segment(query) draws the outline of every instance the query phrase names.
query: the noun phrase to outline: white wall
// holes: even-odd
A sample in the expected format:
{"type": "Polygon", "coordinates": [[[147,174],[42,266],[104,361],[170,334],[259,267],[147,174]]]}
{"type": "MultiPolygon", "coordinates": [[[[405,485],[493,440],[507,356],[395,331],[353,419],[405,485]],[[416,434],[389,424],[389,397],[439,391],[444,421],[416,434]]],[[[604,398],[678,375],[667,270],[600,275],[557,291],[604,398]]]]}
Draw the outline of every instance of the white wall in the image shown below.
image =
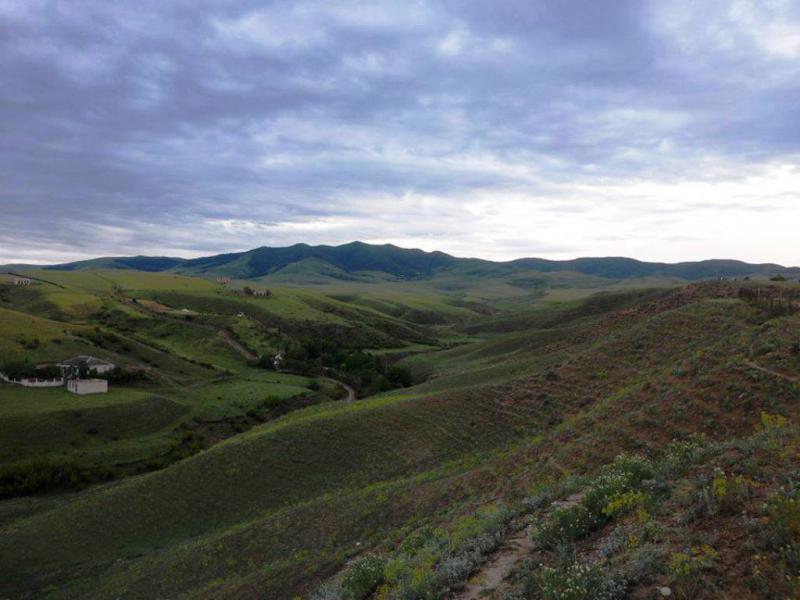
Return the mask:
{"type": "Polygon", "coordinates": [[[85,394],[102,393],[106,393],[108,390],[108,382],[103,379],[88,379],[78,380],[74,379],[67,382],[67,388],[70,392],[81,395],[85,394]]]}
{"type": "Polygon", "coordinates": [[[29,379],[13,380],[8,378],[4,373],[0,373],[0,379],[10,383],[21,385],[27,387],[59,387],[64,385],[64,379],[61,378],[49,380],[29,379]]]}

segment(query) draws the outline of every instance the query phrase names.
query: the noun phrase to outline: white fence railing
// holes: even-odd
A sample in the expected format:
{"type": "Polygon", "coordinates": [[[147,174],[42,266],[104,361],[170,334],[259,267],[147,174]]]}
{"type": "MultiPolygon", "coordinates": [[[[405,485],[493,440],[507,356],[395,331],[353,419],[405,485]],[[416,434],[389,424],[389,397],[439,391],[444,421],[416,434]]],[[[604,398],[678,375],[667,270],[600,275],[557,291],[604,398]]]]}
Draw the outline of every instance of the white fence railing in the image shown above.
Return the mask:
{"type": "Polygon", "coordinates": [[[63,386],[65,381],[64,378],[57,378],[48,380],[38,379],[32,379],[28,378],[16,380],[7,377],[4,373],[0,372],[0,379],[10,383],[21,385],[27,387],[56,387],[63,386]]]}

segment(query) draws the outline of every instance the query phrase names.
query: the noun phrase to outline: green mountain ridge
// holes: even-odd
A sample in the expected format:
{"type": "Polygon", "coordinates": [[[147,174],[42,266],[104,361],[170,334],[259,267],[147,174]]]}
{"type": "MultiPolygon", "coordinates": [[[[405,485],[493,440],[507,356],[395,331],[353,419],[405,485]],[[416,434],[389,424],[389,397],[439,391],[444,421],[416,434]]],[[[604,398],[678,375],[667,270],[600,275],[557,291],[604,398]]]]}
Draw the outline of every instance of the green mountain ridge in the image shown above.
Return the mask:
{"type": "Polygon", "coordinates": [[[246,279],[300,274],[309,277],[319,276],[336,280],[371,280],[357,275],[366,272],[403,280],[426,279],[450,273],[473,278],[508,276],[529,272],[551,273],[572,272],[610,279],[626,279],[648,277],[675,278],[690,281],[722,277],[769,276],[780,274],[787,276],[800,276],[800,267],[787,267],[772,263],[753,264],[737,260],[717,259],[676,263],[647,262],[625,257],[586,257],[563,261],[537,258],[524,258],[503,262],[455,257],[445,253],[402,248],[390,244],[374,246],[360,241],[337,246],[297,244],[286,247],[262,247],[243,252],[230,253],[192,259],[141,256],[127,257],[108,257],[47,266],[9,265],[5,269],[41,268],[46,270],[77,271],[96,269],[128,269],[152,272],[170,272],[203,277],[222,276],[246,279]]]}

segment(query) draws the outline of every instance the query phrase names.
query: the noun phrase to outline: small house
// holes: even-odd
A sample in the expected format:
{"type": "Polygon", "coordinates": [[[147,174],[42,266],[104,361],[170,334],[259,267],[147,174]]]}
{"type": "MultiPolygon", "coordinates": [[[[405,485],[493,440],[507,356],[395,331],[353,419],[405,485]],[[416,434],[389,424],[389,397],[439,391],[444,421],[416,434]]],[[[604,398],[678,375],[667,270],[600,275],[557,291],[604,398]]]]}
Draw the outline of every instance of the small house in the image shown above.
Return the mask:
{"type": "Polygon", "coordinates": [[[12,281],[14,285],[22,286],[26,286],[32,284],[32,280],[28,278],[15,276],[16,277],[13,277],[12,281]]]}
{"type": "Polygon", "coordinates": [[[253,295],[256,296],[262,297],[266,297],[271,295],[271,292],[268,290],[261,289],[257,289],[253,291],[253,295]]]}
{"type": "Polygon", "coordinates": [[[68,375],[75,373],[80,374],[81,372],[86,373],[96,372],[98,374],[103,374],[114,370],[116,366],[112,363],[92,356],[80,355],[58,363],[57,366],[68,375]]]}
{"type": "Polygon", "coordinates": [[[67,390],[72,393],[80,395],[99,393],[108,393],[108,382],[104,379],[72,379],[67,381],[67,390]]]}

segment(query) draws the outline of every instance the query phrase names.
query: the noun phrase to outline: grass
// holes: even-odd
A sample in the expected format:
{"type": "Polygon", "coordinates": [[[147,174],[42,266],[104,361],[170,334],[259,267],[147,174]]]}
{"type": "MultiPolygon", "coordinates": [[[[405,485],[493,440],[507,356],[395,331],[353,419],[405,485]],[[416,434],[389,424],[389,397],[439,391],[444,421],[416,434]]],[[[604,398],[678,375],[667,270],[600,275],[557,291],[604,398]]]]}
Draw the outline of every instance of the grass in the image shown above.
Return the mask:
{"type": "MultiPolygon", "coordinates": [[[[534,307],[510,300],[489,314],[438,325],[470,343],[403,359],[428,380],[413,388],[390,392],[353,403],[324,403],[284,415],[164,469],[37,505],[14,501],[0,512],[5,524],[0,541],[0,570],[12,574],[1,590],[10,595],[26,590],[55,597],[131,597],[284,598],[310,593],[316,585],[341,571],[349,560],[370,551],[389,558],[423,527],[441,529],[438,559],[413,561],[405,581],[412,586],[429,581],[457,582],[464,569],[442,570],[442,556],[454,561],[487,531],[497,534],[505,529],[482,529],[481,507],[503,500],[512,516],[547,509],[549,503],[522,503],[534,488],[555,497],[573,483],[597,490],[597,479],[621,451],[655,457],[674,439],[703,434],[714,444],[740,443],[742,475],[772,486],[778,476],[748,472],[778,466],[787,474],[795,459],[785,446],[764,445],[751,452],[743,450],[762,411],[796,421],[800,390],[790,378],[800,362],[791,349],[800,336],[800,317],[771,320],[758,309],[703,287],[674,293],[653,292],[607,295],[587,301],[534,307]]],[[[193,387],[180,386],[160,392],[194,416],[216,418],[251,409],[269,395],[302,393],[309,381],[241,367],[234,375],[212,374],[193,387]]],[[[638,479],[588,505],[592,525],[575,530],[574,541],[589,545],[622,525],[643,540],[637,508],[659,496],[638,479]]],[[[292,293],[292,300],[351,324],[359,316],[394,330],[398,320],[389,297],[369,307],[339,289],[331,300],[309,291],[292,293]]],[[[155,300],[195,298],[198,318],[228,318],[236,307],[261,304],[221,294],[157,292],[155,300]]],[[[662,571],[640,571],[642,585],[668,584],[669,546],[662,571]]],[[[724,467],[730,444],[701,466],[706,474],[724,467]]],[[[646,558],[636,546],[619,567],[646,558]]],[[[674,495],[691,481],[680,473],[674,495]]],[[[734,519],[728,509],[713,514],[714,519],[734,519]]],[[[548,568],[561,569],[545,547],[548,568]]],[[[247,320],[266,324],[266,313],[247,320]]],[[[726,544],[716,544],[714,550],[725,556],[726,544]]],[[[536,585],[555,585],[556,576],[536,585]]],[[[689,533],[702,538],[700,525],[689,533]]],[[[102,327],[121,327],[111,319],[102,327]]],[[[418,324],[400,323],[413,332],[418,324]]]]}
{"type": "Polygon", "coordinates": [[[140,460],[169,448],[180,433],[180,424],[190,424],[196,420],[211,421],[244,415],[252,411],[267,408],[282,400],[310,394],[311,378],[250,369],[239,375],[226,376],[189,388],[159,388],[151,386],[127,388],[112,385],[108,394],[77,396],[62,389],[27,388],[9,384],[0,385],[0,464],[47,457],[66,457],[84,464],[112,466],[116,464],[140,460]]]}
{"type": "Polygon", "coordinates": [[[199,418],[212,419],[246,413],[264,403],[308,393],[312,379],[293,375],[250,370],[242,374],[211,383],[184,392],[180,395],[192,408],[193,414],[199,418]]]}
{"type": "MultiPolygon", "coordinates": [[[[166,433],[191,410],[186,406],[147,391],[121,388],[113,389],[107,394],[78,397],[61,388],[51,389],[24,388],[20,386],[4,385],[0,390],[0,462],[13,462],[54,456],[81,459],[86,463],[96,464],[94,457],[95,450],[107,454],[116,450],[116,446],[135,441],[136,454],[146,453],[150,449],[143,439],[156,432],[166,433]]],[[[131,458],[124,452],[120,452],[121,458],[131,458]]]]}

